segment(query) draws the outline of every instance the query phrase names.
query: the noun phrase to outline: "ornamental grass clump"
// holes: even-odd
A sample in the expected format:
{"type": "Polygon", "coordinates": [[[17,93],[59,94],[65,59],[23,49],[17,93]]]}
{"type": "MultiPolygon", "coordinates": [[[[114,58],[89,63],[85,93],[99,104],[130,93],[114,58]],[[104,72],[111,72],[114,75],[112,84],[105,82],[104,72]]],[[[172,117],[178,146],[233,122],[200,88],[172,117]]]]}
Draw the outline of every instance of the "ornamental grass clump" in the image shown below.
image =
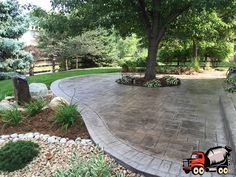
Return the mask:
{"type": "Polygon", "coordinates": [[[34,99],[24,105],[26,113],[30,115],[30,116],[34,116],[39,113],[46,104],[46,101],[42,98],[37,98],[39,99],[34,99]]]}
{"type": "MultiPolygon", "coordinates": [[[[79,112],[77,110],[77,106],[74,104],[68,104],[64,102],[61,102],[57,109],[55,113],[54,119],[54,123],[60,125],[62,130],[66,130],[73,125],[77,121],[80,116],[81,119],[81,116],[79,112]]],[[[79,123],[82,124],[82,121],[79,123]]]]}
{"type": "Polygon", "coordinates": [[[14,108],[7,110],[3,110],[0,112],[0,116],[2,120],[2,122],[7,123],[5,124],[15,125],[19,124],[22,121],[23,117],[22,113],[20,112],[16,106],[14,108]]]}
{"type": "Polygon", "coordinates": [[[38,144],[34,143],[30,141],[19,141],[13,142],[11,141],[4,145],[0,150],[0,170],[10,172],[21,169],[23,168],[33,160],[39,153],[39,148],[38,144]]]}

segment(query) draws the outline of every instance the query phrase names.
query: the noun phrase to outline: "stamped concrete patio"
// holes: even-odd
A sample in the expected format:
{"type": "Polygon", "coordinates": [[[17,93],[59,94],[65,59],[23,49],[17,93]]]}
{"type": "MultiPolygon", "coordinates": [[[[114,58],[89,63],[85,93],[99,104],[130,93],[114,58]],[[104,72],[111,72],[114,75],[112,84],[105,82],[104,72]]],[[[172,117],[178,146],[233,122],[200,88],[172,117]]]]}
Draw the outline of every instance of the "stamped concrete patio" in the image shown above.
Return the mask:
{"type": "MultiPolygon", "coordinates": [[[[214,76],[218,78],[213,80],[212,75],[188,76],[182,76],[182,85],[177,87],[161,88],[156,89],[121,85],[117,84],[115,80],[120,77],[120,74],[100,74],[98,75],[89,75],[58,80],[51,85],[51,89],[55,95],[64,97],[69,100],[79,105],[81,113],[83,117],[92,139],[103,148],[107,152],[124,164],[142,173],[146,176],[159,176],[164,177],[171,176],[175,177],[194,176],[191,174],[185,175],[181,168],[183,158],[189,158],[192,151],[197,150],[205,151],[209,148],[219,145],[225,145],[229,144],[225,131],[224,117],[220,108],[219,99],[223,92],[222,81],[223,83],[222,75],[214,76]]],[[[205,173],[204,176],[219,176],[215,173],[205,173]]],[[[234,176],[233,168],[228,176],[234,176]]]]}

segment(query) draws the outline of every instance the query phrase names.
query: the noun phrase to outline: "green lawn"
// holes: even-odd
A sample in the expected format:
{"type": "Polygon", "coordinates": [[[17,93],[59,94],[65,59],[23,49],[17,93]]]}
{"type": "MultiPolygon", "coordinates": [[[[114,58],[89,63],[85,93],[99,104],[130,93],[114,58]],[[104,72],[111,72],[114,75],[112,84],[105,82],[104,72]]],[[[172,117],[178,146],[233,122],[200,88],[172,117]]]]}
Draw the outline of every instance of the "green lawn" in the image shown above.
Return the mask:
{"type": "MultiPolygon", "coordinates": [[[[28,77],[29,84],[30,83],[45,83],[48,87],[54,81],[62,78],[76,76],[80,75],[93,74],[106,73],[119,72],[120,70],[120,68],[114,67],[106,67],[102,68],[98,68],[82,69],[68,71],[62,72],[54,73],[39,75],[28,77]]],[[[10,80],[3,80],[5,81],[0,81],[0,100],[1,100],[6,96],[12,95],[13,90],[12,85],[12,81],[10,80]]]]}

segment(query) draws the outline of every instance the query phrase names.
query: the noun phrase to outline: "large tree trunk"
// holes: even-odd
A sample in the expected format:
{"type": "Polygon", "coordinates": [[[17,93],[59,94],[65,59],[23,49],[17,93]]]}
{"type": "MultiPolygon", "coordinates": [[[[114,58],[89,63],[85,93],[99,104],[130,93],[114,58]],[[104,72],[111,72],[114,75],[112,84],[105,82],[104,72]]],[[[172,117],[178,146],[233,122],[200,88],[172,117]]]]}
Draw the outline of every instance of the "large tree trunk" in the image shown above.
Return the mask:
{"type": "Polygon", "coordinates": [[[158,47],[158,42],[153,38],[149,40],[148,54],[146,62],[146,68],[145,79],[147,80],[151,80],[156,78],[156,62],[158,47]]]}
{"type": "Polygon", "coordinates": [[[198,48],[197,41],[193,39],[193,55],[194,59],[197,59],[198,57],[198,48]]]}

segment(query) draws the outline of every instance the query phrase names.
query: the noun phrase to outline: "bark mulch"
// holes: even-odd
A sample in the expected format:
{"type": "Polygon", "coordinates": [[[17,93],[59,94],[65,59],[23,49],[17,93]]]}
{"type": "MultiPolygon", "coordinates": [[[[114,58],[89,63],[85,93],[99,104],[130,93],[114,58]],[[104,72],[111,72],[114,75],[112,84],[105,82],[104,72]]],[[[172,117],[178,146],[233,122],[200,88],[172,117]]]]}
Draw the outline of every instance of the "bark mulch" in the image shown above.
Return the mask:
{"type": "Polygon", "coordinates": [[[25,117],[23,121],[19,124],[15,126],[7,125],[0,121],[0,135],[7,134],[19,133],[38,132],[42,134],[48,134],[53,136],[57,136],[66,138],[73,139],[75,140],[77,137],[84,138],[86,139],[90,137],[86,127],[84,124],[80,125],[80,120],[78,117],[78,121],[71,126],[67,131],[63,130],[61,130],[59,126],[53,123],[53,121],[54,111],[48,108],[43,110],[40,113],[33,117],[25,117]]]}

